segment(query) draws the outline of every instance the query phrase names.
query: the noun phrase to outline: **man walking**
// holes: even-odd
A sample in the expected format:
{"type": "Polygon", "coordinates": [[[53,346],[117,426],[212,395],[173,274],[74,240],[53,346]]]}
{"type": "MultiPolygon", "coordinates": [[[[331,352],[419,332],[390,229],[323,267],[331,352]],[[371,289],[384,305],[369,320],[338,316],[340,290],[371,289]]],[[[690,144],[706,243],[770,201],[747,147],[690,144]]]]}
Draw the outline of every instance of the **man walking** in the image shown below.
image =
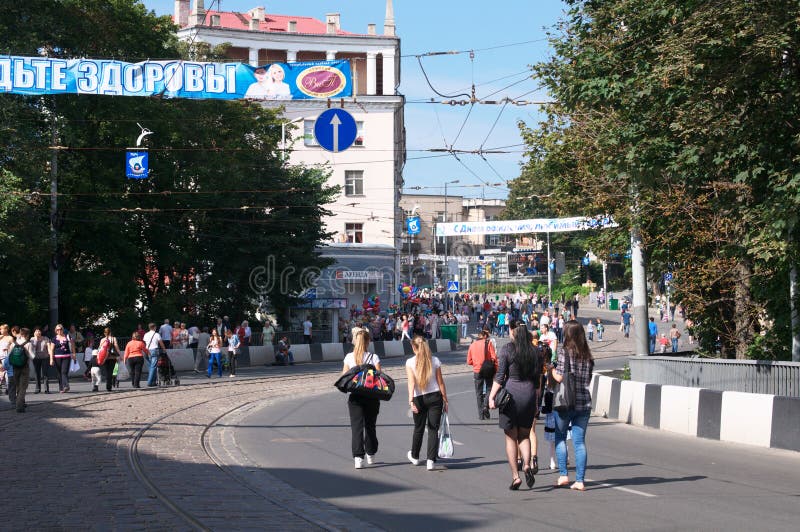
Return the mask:
{"type": "Polygon", "coordinates": [[[654,318],[650,316],[648,325],[649,339],[649,351],[651,355],[655,353],[656,342],[658,334],[658,330],[657,325],[654,318]]]}
{"type": "MultiPolygon", "coordinates": [[[[149,331],[144,336],[143,341],[149,354],[149,360],[147,386],[152,387],[157,385],[157,365],[159,349],[166,349],[166,345],[160,332],[156,332],[156,323],[149,323],[148,327],[149,331]]],[[[167,322],[161,327],[169,326],[167,322]]]]}
{"type": "Polygon", "coordinates": [[[310,316],[307,316],[305,320],[302,325],[303,327],[303,331],[304,343],[311,344],[312,340],[312,323],[310,320],[310,316]]]}
{"type": "MultiPolygon", "coordinates": [[[[163,324],[159,330],[160,339],[163,344],[165,349],[169,349],[171,346],[173,328],[170,324],[169,320],[165,319],[163,324]]],[[[147,342],[144,343],[147,345],[147,342]]]]}

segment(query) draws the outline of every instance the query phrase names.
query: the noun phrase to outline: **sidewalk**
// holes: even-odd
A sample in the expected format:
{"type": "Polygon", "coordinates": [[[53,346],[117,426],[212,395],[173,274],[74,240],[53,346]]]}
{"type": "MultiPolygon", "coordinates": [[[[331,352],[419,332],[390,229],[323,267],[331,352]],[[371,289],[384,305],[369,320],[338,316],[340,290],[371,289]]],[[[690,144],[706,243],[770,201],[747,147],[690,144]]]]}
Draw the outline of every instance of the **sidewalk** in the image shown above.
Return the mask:
{"type": "MultiPolygon", "coordinates": [[[[635,332],[632,325],[630,337],[626,339],[619,328],[620,322],[620,311],[613,311],[586,305],[579,308],[577,320],[585,326],[591,318],[593,321],[600,318],[604,327],[603,341],[598,341],[595,332],[595,340],[589,343],[594,358],[598,359],[625,356],[633,356],[635,352],[635,332]]],[[[688,335],[686,335],[682,319],[677,317],[675,321],[682,335],[679,341],[679,350],[687,350],[693,348],[688,343],[688,335]]],[[[658,309],[649,309],[650,315],[656,318],[659,334],[663,333],[667,334],[673,322],[658,322],[658,309]]],[[[474,332],[467,338],[461,338],[459,342],[459,349],[467,349],[476,336],[474,332]]],[[[509,340],[495,337],[499,345],[503,345],[509,340]]],[[[470,331],[476,331],[477,325],[474,320],[470,325],[470,331]]],[[[536,314],[542,314],[538,310],[536,314]]]]}

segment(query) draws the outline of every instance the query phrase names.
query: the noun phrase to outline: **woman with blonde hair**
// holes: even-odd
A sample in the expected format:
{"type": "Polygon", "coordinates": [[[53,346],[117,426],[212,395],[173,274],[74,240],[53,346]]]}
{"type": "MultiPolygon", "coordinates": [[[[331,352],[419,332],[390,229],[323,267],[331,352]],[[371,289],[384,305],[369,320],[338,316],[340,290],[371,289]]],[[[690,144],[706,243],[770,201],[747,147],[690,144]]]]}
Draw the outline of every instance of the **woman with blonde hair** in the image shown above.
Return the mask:
{"type": "MultiPolygon", "coordinates": [[[[380,403],[378,399],[356,395],[351,393],[348,398],[348,408],[351,425],[351,446],[355,469],[363,469],[365,455],[367,464],[373,465],[378,448],[378,442],[376,430],[376,423],[380,408],[380,403]]],[[[378,355],[368,352],[370,341],[370,333],[365,329],[353,329],[353,351],[347,354],[344,359],[342,375],[352,368],[366,364],[370,364],[380,371],[380,360],[378,355]]]]}
{"type": "Polygon", "coordinates": [[[416,335],[412,341],[412,346],[415,356],[406,361],[406,371],[408,379],[408,386],[409,404],[413,412],[414,426],[411,449],[406,456],[413,465],[420,465],[421,461],[419,457],[426,425],[428,429],[427,454],[427,460],[426,464],[429,471],[436,469],[436,461],[438,453],[438,433],[443,409],[446,413],[448,403],[445,385],[442,377],[440,360],[431,354],[427,339],[416,335]]]}

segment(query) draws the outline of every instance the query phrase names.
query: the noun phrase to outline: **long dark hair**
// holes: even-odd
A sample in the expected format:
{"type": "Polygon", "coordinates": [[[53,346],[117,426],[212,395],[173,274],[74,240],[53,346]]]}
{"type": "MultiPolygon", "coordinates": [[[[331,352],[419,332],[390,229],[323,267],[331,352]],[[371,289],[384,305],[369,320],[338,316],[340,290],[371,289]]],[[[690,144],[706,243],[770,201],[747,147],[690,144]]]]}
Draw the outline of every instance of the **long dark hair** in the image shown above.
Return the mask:
{"type": "Polygon", "coordinates": [[[565,323],[563,330],[563,338],[564,336],[563,346],[564,350],[568,352],[577,360],[583,361],[588,360],[593,360],[592,354],[586,339],[586,335],[582,323],[572,319],[565,323]]]}
{"type": "Polygon", "coordinates": [[[513,341],[514,353],[514,358],[519,368],[521,380],[529,380],[535,378],[537,370],[537,356],[533,348],[529,331],[525,325],[521,324],[513,329],[514,335],[513,341]]]}

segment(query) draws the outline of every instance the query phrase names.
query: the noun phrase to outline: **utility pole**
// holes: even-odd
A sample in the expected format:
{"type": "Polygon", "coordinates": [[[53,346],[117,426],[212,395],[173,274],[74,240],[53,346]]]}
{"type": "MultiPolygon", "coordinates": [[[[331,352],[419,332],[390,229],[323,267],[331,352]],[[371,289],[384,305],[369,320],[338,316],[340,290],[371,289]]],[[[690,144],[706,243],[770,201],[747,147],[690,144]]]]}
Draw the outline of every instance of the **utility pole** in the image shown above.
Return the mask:
{"type": "MultiPolygon", "coordinates": [[[[445,276],[444,274],[445,282],[444,284],[445,288],[445,311],[449,310],[449,293],[447,290],[448,286],[448,282],[450,279],[450,273],[448,261],[448,238],[445,234],[444,239],[444,258],[445,276]]],[[[444,186],[445,190],[444,221],[446,225],[448,218],[447,212],[448,206],[448,185],[459,183],[459,180],[452,180],[454,181],[445,182],[444,186]]]]}
{"type": "Polygon", "coordinates": [[[50,232],[51,254],[49,269],[49,318],[50,334],[52,334],[59,320],[59,278],[58,269],[59,265],[57,225],[58,207],[57,199],[58,187],[58,171],[57,167],[58,159],[58,136],[56,123],[55,104],[54,102],[51,117],[51,149],[50,172],[51,176],[50,199],[50,232]]]}
{"type": "Polygon", "coordinates": [[[638,188],[632,179],[631,184],[632,193],[631,197],[633,204],[633,220],[631,230],[631,252],[632,268],[633,308],[635,347],[634,355],[649,355],[648,309],[645,260],[639,223],[639,205],[638,188]]]}

